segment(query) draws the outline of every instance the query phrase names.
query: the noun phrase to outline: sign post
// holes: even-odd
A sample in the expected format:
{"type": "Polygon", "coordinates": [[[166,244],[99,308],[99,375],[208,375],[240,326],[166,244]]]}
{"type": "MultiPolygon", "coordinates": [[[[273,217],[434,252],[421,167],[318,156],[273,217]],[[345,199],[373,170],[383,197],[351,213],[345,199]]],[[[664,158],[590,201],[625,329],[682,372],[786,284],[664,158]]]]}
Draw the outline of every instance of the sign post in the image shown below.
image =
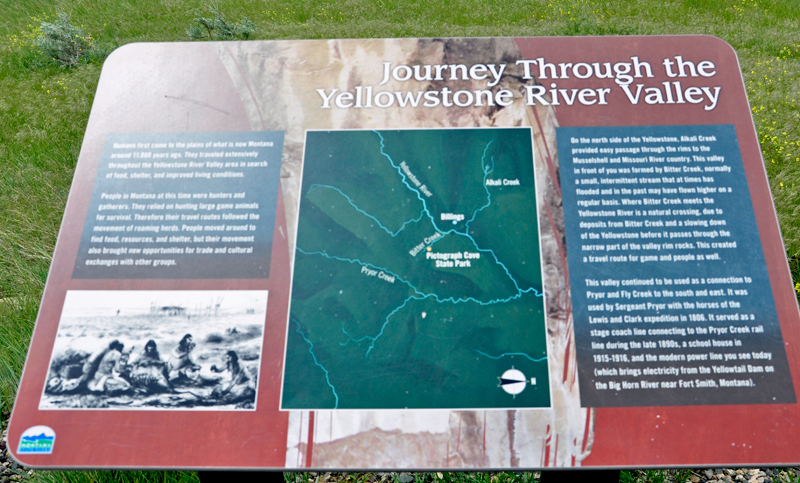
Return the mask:
{"type": "Polygon", "coordinates": [[[37,468],[170,468],[264,470],[313,469],[470,469],[788,464],[800,461],[790,428],[800,423],[796,394],[800,353],[798,308],[736,55],[728,44],[707,35],[654,37],[397,39],[131,44],[116,51],[104,65],[9,430],[10,450],[21,463],[37,468]],[[701,425],[716,443],[680,437],[686,428],[701,425]]]}

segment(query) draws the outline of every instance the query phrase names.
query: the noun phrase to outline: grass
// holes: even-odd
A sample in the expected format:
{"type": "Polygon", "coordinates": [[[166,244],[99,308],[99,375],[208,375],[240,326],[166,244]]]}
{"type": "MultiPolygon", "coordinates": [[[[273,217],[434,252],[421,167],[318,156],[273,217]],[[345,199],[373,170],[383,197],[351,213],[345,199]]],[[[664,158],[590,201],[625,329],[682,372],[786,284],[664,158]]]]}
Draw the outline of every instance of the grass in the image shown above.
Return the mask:
{"type": "MultiPolygon", "coordinates": [[[[11,408],[45,280],[102,62],[101,57],[65,70],[47,59],[34,47],[41,21],[53,22],[62,11],[96,41],[98,47],[107,51],[126,43],[142,41],[187,41],[187,29],[197,16],[208,16],[210,7],[215,7],[234,23],[247,16],[257,26],[253,39],[339,38],[375,37],[708,34],[723,38],[738,52],[796,287],[800,293],[800,48],[798,37],[800,13],[795,0],[607,0],[448,0],[440,3],[420,0],[258,0],[113,0],[15,0],[0,3],[0,411],[4,422],[11,408]]],[[[197,481],[194,473],[154,472],[40,472],[36,478],[47,481],[197,481]]],[[[531,473],[451,474],[422,477],[449,482],[527,482],[534,478],[531,473]]],[[[659,481],[660,472],[623,472],[624,481],[659,481]]],[[[287,473],[287,481],[298,477],[287,473]]]]}
{"type": "Polygon", "coordinates": [[[41,471],[35,473],[32,481],[47,483],[167,483],[200,483],[196,473],[192,472],[158,471],[67,471],[61,472],[41,471]]]}

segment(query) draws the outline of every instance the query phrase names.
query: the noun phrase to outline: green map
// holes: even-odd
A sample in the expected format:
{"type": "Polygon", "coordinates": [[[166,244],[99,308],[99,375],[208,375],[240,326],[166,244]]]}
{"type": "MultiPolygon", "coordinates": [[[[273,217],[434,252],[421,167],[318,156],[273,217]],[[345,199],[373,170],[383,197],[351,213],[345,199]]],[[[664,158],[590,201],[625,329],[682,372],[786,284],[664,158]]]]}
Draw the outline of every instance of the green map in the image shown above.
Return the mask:
{"type": "Polygon", "coordinates": [[[480,129],[354,130],[307,132],[282,395],[282,409],[468,409],[550,407],[544,306],[530,128],[484,128],[480,129]]]}

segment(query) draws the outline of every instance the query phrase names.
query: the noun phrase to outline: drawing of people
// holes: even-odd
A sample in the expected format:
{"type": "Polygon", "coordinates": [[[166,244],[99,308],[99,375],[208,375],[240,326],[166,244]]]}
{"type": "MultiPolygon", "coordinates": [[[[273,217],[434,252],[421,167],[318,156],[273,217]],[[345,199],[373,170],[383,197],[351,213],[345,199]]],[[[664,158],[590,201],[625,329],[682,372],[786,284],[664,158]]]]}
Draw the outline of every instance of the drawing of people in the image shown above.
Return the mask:
{"type": "Polygon", "coordinates": [[[225,367],[219,368],[215,365],[211,367],[212,372],[222,373],[227,372],[230,379],[222,381],[212,392],[212,397],[218,398],[223,402],[231,403],[254,399],[255,392],[250,378],[247,374],[245,369],[239,362],[238,354],[234,350],[229,350],[225,355],[225,367]]]}
{"type": "Polygon", "coordinates": [[[168,373],[170,381],[181,378],[187,378],[191,380],[196,380],[199,375],[200,366],[195,363],[191,356],[191,351],[196,347],[191,334],[186,334],[175,348],[172,349],[168,363],[168,373]]]}
{"type": "Polygon", "coordinates": [[[130,388],[130,384],[121,375],[127,371],[127,358],[122,358],[124,345],[117,340],[113,340],[107,346],[91,356],[84,365],[84,373],[82,377],[87,382],[86,386],[89,391],[96,392],[101,392],[124,391],[130,388]]]}
{"type": "Polygon", "coordinates": [[[148,392],[155,392],[172,391],[168,381],[168,376],[167,363],[162,360],[155,341],[151,339],[146,343],[144,348],[139,354],[137,358],[132,364],[133,368],[130,375],[131,381],[137,388],[142,389],[148,392]]]}

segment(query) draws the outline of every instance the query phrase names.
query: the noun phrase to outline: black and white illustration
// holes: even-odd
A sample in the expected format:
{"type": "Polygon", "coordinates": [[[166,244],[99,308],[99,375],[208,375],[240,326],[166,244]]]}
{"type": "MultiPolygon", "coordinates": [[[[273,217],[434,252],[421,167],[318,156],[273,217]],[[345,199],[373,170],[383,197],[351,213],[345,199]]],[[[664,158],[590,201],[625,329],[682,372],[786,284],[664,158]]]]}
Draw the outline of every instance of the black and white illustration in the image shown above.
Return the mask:
{"type": "Polygon", "coordinates": [[[251,410],[255,407],[268,295],[268,291],[68,291],[66,297],[52,354],[45,388],[39,405],[39,409],[251,410]]]}

